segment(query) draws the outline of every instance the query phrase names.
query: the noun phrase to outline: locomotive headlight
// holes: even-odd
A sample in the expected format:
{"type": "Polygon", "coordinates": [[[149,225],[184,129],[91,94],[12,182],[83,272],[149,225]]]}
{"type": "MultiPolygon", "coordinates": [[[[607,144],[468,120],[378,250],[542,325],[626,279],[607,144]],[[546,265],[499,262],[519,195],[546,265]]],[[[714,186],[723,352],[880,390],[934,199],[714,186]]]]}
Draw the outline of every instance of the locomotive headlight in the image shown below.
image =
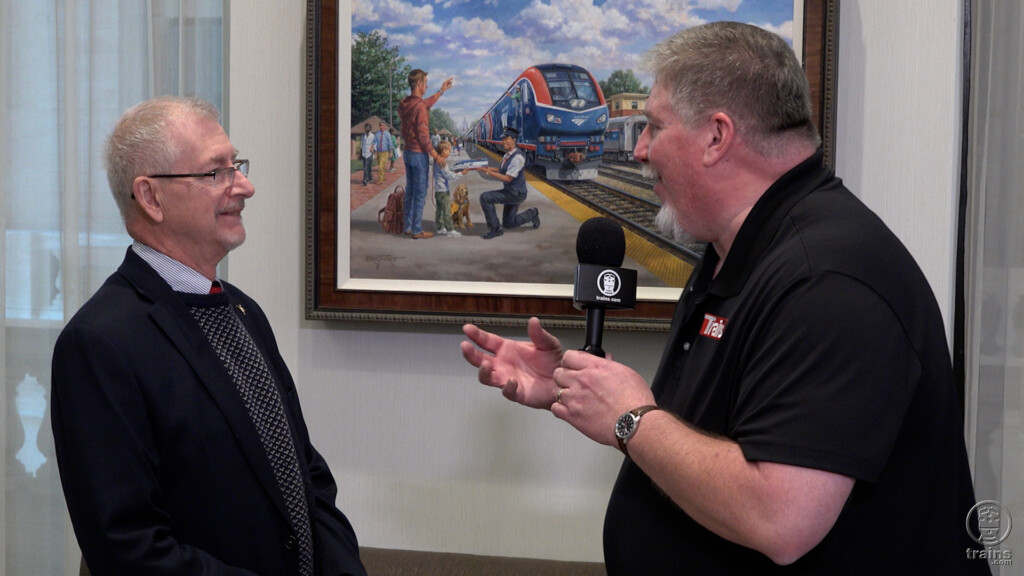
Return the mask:
{"type": "Polygon", "coordinates": [[[546,116],[546,120],[550,123],[557,124],[561,124],[562,122],[562,118],[552,113],[548,113],[546,116]]]}
{"type": "Polygon", "coordinates": [[[601,114],[596,120],[597,125],[598,124],[603,124],[605,123],[607,119],[607,115],[605,114],[601,114]]]}

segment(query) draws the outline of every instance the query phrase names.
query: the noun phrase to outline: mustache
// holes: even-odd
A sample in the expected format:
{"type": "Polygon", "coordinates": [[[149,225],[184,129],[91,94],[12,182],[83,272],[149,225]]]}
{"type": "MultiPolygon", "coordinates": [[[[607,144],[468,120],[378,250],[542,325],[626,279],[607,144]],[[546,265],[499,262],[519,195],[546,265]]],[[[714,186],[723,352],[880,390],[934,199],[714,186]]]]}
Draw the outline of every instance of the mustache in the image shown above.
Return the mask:
{"type": "Polygon", "coordinates": [[[641,173],[643,178],[650,180],[659,180],[660,176],[657,170],[652,166],[648,163],[641,164],[641,173]]]}

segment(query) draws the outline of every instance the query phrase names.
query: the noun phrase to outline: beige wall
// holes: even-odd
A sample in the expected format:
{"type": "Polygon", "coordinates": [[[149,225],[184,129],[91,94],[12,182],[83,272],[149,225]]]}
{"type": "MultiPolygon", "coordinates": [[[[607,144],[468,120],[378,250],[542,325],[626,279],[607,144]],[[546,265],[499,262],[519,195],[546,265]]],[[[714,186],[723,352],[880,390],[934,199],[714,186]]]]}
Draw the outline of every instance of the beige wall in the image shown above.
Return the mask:
{"type": "MultiPolygon", "coordinates": [[[[272,320],[281,349],[297,380],[311,434],[339,480],[339,505],[351,518],[363,545],[600,561],[603,510],[621,458],[614,449],[594,445],[548,413],[517,408],[475,383],[475,372],[463,364],[457,348],[461,336],[453,327],[304,321],[304,2],[230,1],[231,18],[229,131],[234,143],[252,162],[251,177],[258,191],[244,212],[250,239],[229,258],[229,278],[259,300],[272,320]]],[[[958,94],[959,2],[946,2],[944,11],[928,0],[889,3],[843,0],[841,18],[837,172],[894,228],[920,260],[947,315],[951,319],[959,105],[958,94]]],[[[605,347],[650,379],[662,348],[662,334],[625,334],[605,333],[605,347]]],[[[561,333],[568,345],[582,343],[582,333],[561,333]]]]}
{"type": "Polygon", "coordinates": [[[841,1],[838,69],[840,73],[837,122],[836,174],[887,222],[915,256],[935,291],[947,325],[947,335],[951,335],[954,304],[956,207],[959,193],[961,89],[962,2],[949,0],[913,0],[885,3],[869,0],[841,1]]]}

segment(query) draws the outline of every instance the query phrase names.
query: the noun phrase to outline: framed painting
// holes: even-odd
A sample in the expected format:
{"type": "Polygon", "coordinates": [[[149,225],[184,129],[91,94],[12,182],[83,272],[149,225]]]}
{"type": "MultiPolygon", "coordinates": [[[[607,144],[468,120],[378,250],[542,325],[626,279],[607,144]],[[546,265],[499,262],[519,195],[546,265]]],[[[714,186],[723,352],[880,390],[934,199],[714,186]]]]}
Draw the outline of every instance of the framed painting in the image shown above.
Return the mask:
{"type": "Polygon", "coordinates": [[[473,2],[308,0],[307,38],[306,193],[306,318],[519,326],[535,315],[553,327],[584,327],[586,314],[573,305],[573,283],[578,254],[577,233],[582,222],[599,215],[622,225],[625,248],[624,268],[637,271],[636,307],[606,312],[606,327],[629,330],[666,330],[680,292],[703,246],[663,236],[652,223],[657,201],[632,159],[632,144],[646,122],[642,112],[651,81],[635,70],[641,54],[655,42],[694,22],[729,19],[756,23],[788,38],[805,66],[827,163],[833,162],[838,18],[838,0],[766,0],[741,4],[732,10],[685,6],[671,15],[653,15],[636,0],[473,2]],[[427,192],[397,200],[406,187],[406,156],[418,146],[407,139],[427,139],[446,154],[449,173],[438,181],[431,172],[427,192]],[[526,196],[504,206],[490,193],[505,186],[495,175],[505,152],[502,135],[509,126],[517,133],[516,152],[523,157],[526,196]],[[410,95],[409,72],[425,71],[430,116],[402,135],[403,99],[410,95]],[[410,219],[394,220],[398,206],[410,219]],[[500,224],[501,237],[486,234],[500,224]],[[572,14],[558,13],[571,4],[572,14]]]}

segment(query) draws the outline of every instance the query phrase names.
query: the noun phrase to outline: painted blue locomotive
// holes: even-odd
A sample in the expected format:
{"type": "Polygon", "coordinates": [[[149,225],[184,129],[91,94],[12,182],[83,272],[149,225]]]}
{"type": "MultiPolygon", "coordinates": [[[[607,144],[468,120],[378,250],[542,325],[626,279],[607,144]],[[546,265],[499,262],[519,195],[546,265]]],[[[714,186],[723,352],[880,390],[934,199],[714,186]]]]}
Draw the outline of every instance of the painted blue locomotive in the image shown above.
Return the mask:
{"type": "Polygon", "coordinates": [[[543,168],[547,178],[561,180],[595,179],[602,155],[604,134],[608,120],[608,108],[599,84],[589,72],[580,66],[564,64],[543,64],[531,67],[522,73],[501,97],[475,125],[472,136],[478,144],[496,151],[502,151],[500,137],[505,126],[515,127],[520,133],[519,147],[525,152],[532,166],[543,168]]]}

